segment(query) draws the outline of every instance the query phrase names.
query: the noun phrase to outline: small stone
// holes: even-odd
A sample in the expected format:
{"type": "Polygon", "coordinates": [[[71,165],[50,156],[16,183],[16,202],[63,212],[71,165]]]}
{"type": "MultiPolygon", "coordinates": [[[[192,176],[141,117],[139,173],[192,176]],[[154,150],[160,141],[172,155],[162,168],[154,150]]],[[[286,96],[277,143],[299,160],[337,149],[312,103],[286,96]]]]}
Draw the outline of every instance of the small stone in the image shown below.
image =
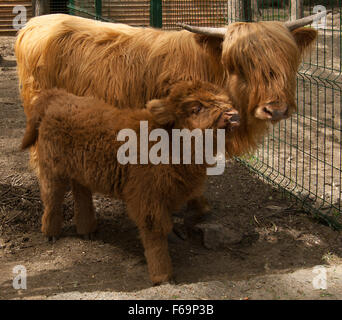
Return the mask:
{"type": "Polygon", "coordinates": [[[208,249],[212,249],[223,248],[230,245],[238,243],[242,240],[242,234],[237,232],[236,231],[218,224],[210,223],[201,223],[203,224],[198,224],[194,226],[194,231],[200,234],[203,245],[208,249]]]}

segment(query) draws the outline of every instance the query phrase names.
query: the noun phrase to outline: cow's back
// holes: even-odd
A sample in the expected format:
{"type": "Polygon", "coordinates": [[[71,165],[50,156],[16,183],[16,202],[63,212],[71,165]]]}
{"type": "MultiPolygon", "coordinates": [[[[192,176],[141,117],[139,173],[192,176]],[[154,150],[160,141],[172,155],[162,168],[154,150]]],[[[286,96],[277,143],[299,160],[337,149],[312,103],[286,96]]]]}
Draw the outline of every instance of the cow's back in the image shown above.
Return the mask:
{"type": "Polygon", "coordinates": [[[207,81],[222,85],[224,78],[222,69],[219,65],[219,56],[215,60],[210,57],[203,47],[198,44],[193,34],[186,31],[165,31],[148,28],[135,28],[123,24],[107,23],[61,14],[41,16],[31,19],[24,29],[20,31],[16,44],[16,52],[18,63],[19,79],[21,86],[21,93],[24,104],[25,112],[30,115],[30,98],[42,89],[48,89],[54,87],[64,88],[69,92],[81,96],[91,95],[103,99],[108,103],[123,108],[142,108],[148,100],[160,97],[164,95],[169,85],[180,80],[200,80],[207,81]]]}

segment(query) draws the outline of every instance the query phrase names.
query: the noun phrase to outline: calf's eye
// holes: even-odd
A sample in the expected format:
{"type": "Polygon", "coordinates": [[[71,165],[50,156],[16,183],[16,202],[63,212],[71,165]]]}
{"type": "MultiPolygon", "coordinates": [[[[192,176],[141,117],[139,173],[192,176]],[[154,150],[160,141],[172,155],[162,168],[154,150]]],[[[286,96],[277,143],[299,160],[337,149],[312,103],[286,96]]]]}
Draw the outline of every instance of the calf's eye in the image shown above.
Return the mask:
{"type": "Polygon", "coordinates": [[[194,114],[198,114],[202,108],[202,106],[194,106],[192,109],[192,113],[194,114]]]}

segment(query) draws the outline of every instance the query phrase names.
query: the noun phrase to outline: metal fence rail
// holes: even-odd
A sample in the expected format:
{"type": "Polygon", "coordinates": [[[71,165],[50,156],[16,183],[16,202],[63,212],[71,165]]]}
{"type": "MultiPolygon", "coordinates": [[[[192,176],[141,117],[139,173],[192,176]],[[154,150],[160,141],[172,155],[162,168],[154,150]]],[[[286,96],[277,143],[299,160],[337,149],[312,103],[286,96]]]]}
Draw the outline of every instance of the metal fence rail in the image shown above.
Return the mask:
{"type": "Polygon", "coordinates": [[[137,26],[146,26],[150,25],[167,29],[176,29],[178,21],[195,25],[220,26],[239,20],[255,21],[260,20],[287,20],[295,14],[299,15],[301,10],[305,17],[317,9],[316,5],[322,5],[329,9],[333,9],[333,13],[327,17],[326,24],[319,27],[319,35],[314,48],[301,65],[297,80],[297,94],[298,112],[289,119],[274,126],[255,154],[238,159],[262,177],[302,203],[304,208],[318,215],[334,227],[338,228],[342,222],[341,181],[342,171],[342,110],[342,96],[341,55],[342,51],[341,24],[341,0],[326,0],[320,1],[304,0],[302,8],[291,6],[290,0],[243,0],[244,8],[238,8],[231,5],[238,1],[206,0],[157,0],[143,1],[133,0],[129,1],[111,0],[76,0],[68,2],[70,13],[104,20],[125,23],[137,26]],[[237,12],[241,15],[236,19],[237,12]]]}

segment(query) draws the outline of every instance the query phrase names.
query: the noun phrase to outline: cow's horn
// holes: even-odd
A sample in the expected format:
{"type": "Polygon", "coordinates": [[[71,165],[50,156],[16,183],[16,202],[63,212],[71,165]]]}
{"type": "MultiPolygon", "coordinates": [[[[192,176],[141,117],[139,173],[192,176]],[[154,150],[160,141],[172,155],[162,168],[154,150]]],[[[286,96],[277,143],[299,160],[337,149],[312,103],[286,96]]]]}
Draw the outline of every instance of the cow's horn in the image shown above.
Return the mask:
{"type": "MultiPolygon", "coordinates": [[[[220,38],[223,38],[227,30],[225,27],[220,28],[206,27],[202,27],[192,26],[182,23],[177,23],[178,26],[182,27],[182,28],[191,32],[220,38]]],[[[293,21],[289,21],[285,23],[285,26],[291,31],[303,26],[310,24],[315,20],[319,20],[320,19],[329,13],[331,13],[331,9],[327,11],[323,11],[313,15],[306,17],[293,21]]]]}
{"type": "Polygon", "coordinates": [[[177,23],[178,26],[182,27],[182,28],[191,32],[206,35],[221,38],[223,38],[227,30],[227,29],[223,27],[223,28],[203,27],[192,26],[182,23],[177,23]]]}
{"type": "Polygon", "coordinates": [[[286,27],[291,31],[304,26],[312,23],[313,21],[318,20],[325,16],[326,14],[331,13],[331,10],[327,11],[323,11],[313,15],[302,18],[297,20],[291,21],[287,21],[285,24],[286,27]]]}

